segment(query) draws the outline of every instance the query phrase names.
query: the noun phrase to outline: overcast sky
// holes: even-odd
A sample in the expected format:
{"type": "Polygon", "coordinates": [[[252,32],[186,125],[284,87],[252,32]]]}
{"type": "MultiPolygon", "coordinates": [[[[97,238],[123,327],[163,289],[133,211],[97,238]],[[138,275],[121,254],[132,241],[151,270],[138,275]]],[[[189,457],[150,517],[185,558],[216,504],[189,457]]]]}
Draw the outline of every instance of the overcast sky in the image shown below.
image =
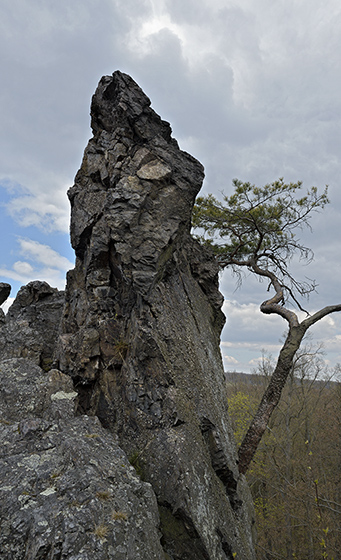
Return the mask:
{"type": "MultiPolygon", "coordinates": [[[[341,3],[336,0],[116,0],[0,0],[0,110],[1,114],[0,141],[0,281],[11,283],[13,296],[20,286],[34,279],[46,280],[53,286],[64,288],[66,271],[73,267],[73,252],[69,244],[69,205],[66,194],[80,165],[83,151],[91,134],[89,123],[90,100],[100,78],[118,69],[131,75],[151,99],[153,108],[172,125],[174,135],[181,147],[199,159],[207,169],[203,193],[230,192],[233,177],[261,185],[283,176],[286,181],[302,180],[305,187],[329,185],[331,205],[312,220],[313,230],[305,239],[315,252],[315,262],[307,268],[297,267],[297,273],[317,279],[320,288],[307,305],[311,311],[340,301],[340,235],[341,211],[340,166],[341,130],[341,3]]],[[[251,371],[264,349],[276,355],[286,325],[281,318],[261,316],[259,302],[267,298],[266,285],[247,277],[242,290],[235,291],[235,281],[226,272],[221,281],[227,324],[223,332],[222,345],[226,370],[251,371]]],[[[334,314],[312,328],[315,340],[324,342],[327,363],[341,362],[341,318],[334,314]]]]}

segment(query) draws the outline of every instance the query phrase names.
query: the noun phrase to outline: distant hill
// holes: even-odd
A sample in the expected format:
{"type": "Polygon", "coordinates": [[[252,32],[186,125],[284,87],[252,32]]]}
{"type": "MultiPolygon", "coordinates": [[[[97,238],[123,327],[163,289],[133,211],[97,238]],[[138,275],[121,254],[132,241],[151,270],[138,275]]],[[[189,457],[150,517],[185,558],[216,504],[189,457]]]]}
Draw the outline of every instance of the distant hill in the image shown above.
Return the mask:
{"type": "Polygon", "coordinates": [[[253,385],[258,385],[264,384],[264,377],[260,375],[256,374],[250,374],[242,372],[232,371],[225,371],[225,376],[227,383],[233,383],[231,384],[241,383],[253,385]]]}
{"type": "MultiPolygon", "coordinates": [[[[262,375],[256,374],[250,374],[242,372],[232,371],[225,371],[225,376],[227,384],[236,384],[241,383],[253,386],[258,385],[262,385],[266,384],[266,381],[262,375]]],[[[302,381],[306,384],[310,384],[313,382],[316,388],[323,386],[330,388],[334,387],[341,382],[335,381],[331,381],[323,379],[319,380],[315,380],[307,378],[302,381]]],[[[295,383],[300,384],[301,382],[301,378],[295,378],[295,383]]]]}

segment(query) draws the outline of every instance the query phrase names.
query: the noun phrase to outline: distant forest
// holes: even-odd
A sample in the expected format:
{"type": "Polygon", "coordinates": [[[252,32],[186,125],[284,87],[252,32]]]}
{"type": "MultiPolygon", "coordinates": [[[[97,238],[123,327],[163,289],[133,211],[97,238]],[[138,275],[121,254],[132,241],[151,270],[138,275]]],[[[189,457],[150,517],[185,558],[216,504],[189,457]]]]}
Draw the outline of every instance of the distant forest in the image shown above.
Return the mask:
{"type": "MultiPolygon", "coordinates": [[[[262,441],[246,476],[253,496],[257,531],[257,560],[295,559],[300,560],[340,560],[341,553],[341,366],[329,371],[322,359],[321,352],[308,345],[299,352],[292,372],[284,390],[279,405],[271,417],[267,432],[262,441]]],[[[269,380],[273,366],[271,359],[264,357],[262,363],[253,375],[235,372],[226,373],[229,409],[236,441],[240,444],[269,380]]]]}

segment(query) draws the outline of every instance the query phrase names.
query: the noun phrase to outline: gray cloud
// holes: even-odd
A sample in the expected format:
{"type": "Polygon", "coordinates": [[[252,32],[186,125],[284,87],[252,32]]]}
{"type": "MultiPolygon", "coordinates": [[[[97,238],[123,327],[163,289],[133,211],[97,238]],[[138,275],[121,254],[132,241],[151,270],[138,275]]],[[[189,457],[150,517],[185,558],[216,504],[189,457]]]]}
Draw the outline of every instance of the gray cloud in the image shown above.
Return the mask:
{"type": "MultiPolygon", "coordinates": [[[[80,164],[83,150],[90,135],[88,114],[91,96],[101,76],[119,69],[132,75],[151,99],[153,107],[165,119],[170,121],[181,147],[200,159],[206,169],[204,192],[230,191],[233,177],[263,185],[283,175],[287,181],[303,179],[305,186],[330,184],[331,206],[314,218],[314,234],[307,236],[307,242],[315,249],[316,260],[307,270],[294,263],[299,274],[315,277],[320,285],[319,293],[310,300],[314,309],[335,301],[340,291],[339,238],[338,233],[341,208],[340,175],[341,121],[340,93],[341,79],[341,7],[338,0],[303,0],[299,3],[291,1],[243,0],[237,4],[231,0],[75,0],[71,3],[33,0],[3,0],[0,24],[0,54],[1,76],[0,184],[12,195],[6,211],[22,225],[30,225],[45,231],[68,231],[69,209],[66,193],[80,164]]],[[[266,286],[248,278],[240,292],[233,294],[234,284],[226,273],[222,280],[222,290],[228,299],[238,299],[239,305],[258,304],[266,297],[266,286]]],[[[328,336],[335,340],[338,322],[328,336]]],[[[23,272],[29,268],[18,264],[17,269],[23,272]]],[[[263,338],[270,344],[270,334],[263,338]]],[[[26,262],[21,255],[17,262],[26,262]]]]}

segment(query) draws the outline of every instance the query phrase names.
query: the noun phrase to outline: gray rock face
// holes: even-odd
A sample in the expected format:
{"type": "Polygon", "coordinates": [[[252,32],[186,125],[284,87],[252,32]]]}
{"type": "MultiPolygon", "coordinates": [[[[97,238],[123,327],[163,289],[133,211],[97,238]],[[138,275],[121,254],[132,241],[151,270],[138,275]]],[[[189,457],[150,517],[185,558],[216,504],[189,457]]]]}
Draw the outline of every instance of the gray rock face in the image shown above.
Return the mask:
{"type": "Polygon", "coordinates": [[[11,288],[10,284],[0,282],[0,305],[2,305],[6,300],[10,294],[11,290],[11,288]]]}
{"type": "Polygon", "coordinates": [[[64,292],[50,287],[46,282],[34,281],[21,288],[7,314],[0,317],[0,360],[18,357],[28,358],[45,370],[51,369],[64,301],[64,292]]]}
{"type": "Polygon", "coordinates": [[[76,394],[71,378],[54,369],[46,375],[35,363],[22,359],[4,360],[0,365],[0,560],[106,560],[110,559],[121,560],[135,559],[140,560],[165,559],[160,542],[159,517],[155,495],[148,483],[142,482],[111,434],[103,428],[97,418],[84,416],[74,417],[76,394]]]}
{"type": "Polygon", "coordinates": [[[116,71],[112,77],[102,77],[92,101],[92,126],[94,135],[85,151],[82,165],[69,192],[72,210],[71,221],[71,240],[77,256],[75,269],[68,273],[66,300],[56,358],[59,369],[72,377],[79,395],[78,413],[98,416],[103,426],[118,437],[118,441],[145,480],[151,483],[156,496],[160,513],[163,551],[159,557],[176,560],[231,560],[236,557],[245,560],[253,559],[251,498],[243,477],[238,476],[235,446],[229,423],[224,376],[219,347],[220,334],[224,319],[221,310],[222,298],[218,290],[218,271],[214,260],[190,236],[191,209],[204,177],[202,165],[188,154],[181,151],[172,136],[170,126],[151,109],[149,99],[129,76],[116,71]]]}

